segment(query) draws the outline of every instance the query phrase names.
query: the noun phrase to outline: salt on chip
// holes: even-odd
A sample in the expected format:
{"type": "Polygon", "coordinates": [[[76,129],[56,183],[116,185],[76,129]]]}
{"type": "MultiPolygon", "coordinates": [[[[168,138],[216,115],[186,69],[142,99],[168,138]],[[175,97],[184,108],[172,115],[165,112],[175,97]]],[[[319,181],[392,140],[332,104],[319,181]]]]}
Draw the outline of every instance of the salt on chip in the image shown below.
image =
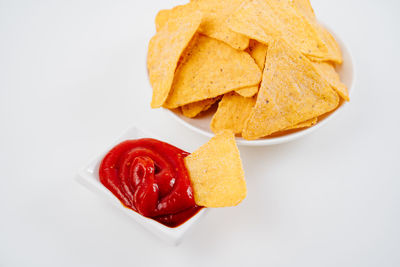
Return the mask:
{"type": "Polygon", "coordinates": [[[313,62],[314,67],[315,67],[322,77],[326,79],[328,82],[344,100],[349,101],[349,94],[347,88],[345,84],[341,82],[339,75],[336,71],[334,66],[331,64],[327,62],[313,62]]]}
{"type": "Polygon", "coordinates": [[[319,57],[325,57],[327,53],[327,47],[321,39],[313,23],[303,16],[297,9],[283,1],[275,0],[247,0],[242,7],[238,9],[229,17],[228,22],[229,27],[234,31],[245,35],[267,45],[274,40],[278,38],[282,38],[304,54],[319,57]]]}
{"type": "Polygon", "coordinates": [[[305,121],[289,127],[284,130],[286,130],[297,129],[310,127],[316,124],[318,120],[318,119],[316,116],[315,118],[305,121]]]}
{"type": "Polygon", "coordinates": [[[236,134],[242,133],[245,123],[250,114],[250,113],[256,102],[256,98],[254,97],[247,98],[239,95],[233,92],[224,95],[222,99],[219,103],[218,108],[212,119],[210,126],[211,130],[216,133],[222,130],[230,130],[236,134]]]}
{"type": "Polygon", "coordinates": [[[218,102],[219,97],[217,97],[215,98],[207,99],[192,103],[190,103],[181,107],[182,113],[185,116],[191,118],[193,118],[200,114],[202,112],[208,110],[217,100],[218,102]]]}
{"type": "Polygon", "coordinates": [[[238,204],[245,198],[247,193],[246,184],[244,177],[244,173],[241,161],[239,151],[236,145],[234,134],[229,131],[221,131],[212,138],[204,145],[184,159],[190,178],[194,193],[194,198],[197,205],[214,208],[221,207],[234,206],[238,204]]]}
{"type": "Polygon", "coordinates": [[[176,71],[171,91],[164,105],[166,108],[174,108],[191,103],[218,96],[234,90],[259,84],[261,77],[261,71],[249,54],[243,51],[237,50],[218,40],[201,35],[199,35],[193,46],[191,44],[189,51],[185,51],[182,61],[176,71]]]}
{"type": "Polygon", "coordinates": [[[194,13],[186,14],[182,13],[179,17],[169,19],[167,23],[162,27],[150,41],[148,51],[147,64],[150,82],[153,89],[153,95],[151,105],[152,108],[156,108],[161,107],[167,98],[171,88],[175,72],[180,56],[190,41],[200,25],[202,19],[202,15],[199,11],[194,13]]]}
{"type": "Polygon", "coordinates": [[[252,56],[256,63],[262,71],[264,68],[265,61],[267,50],[268,47],[265,45],[255,40],[250,40],[249,47],[249,52],[251,56],[252,56]]]}
{"type": "Polygon", "coordinates": [[[242,133],[243,138],[250,140],[260,138],[285,129],[289,127],[331,111],[339,105],[339,97],[329,84],[317,71],[310,61],[299,52],[288,44],[283,40],[277,40],[269,44],[264,70],[262,83],[260,87],[255,107],[253,108],[242,133]]]}
{"type": "Polygon", "coordinates": [[[175,7],[169,10],[161,10],[156,17],[156,28],[159,29],[168,21],[169,17],[174,17],[178,16],[183,12],[194,12],[197,10],[203,12],[203,20],[198,31],[205,35],[224,42],[236,49],[242,50],[246,49],[249,43],[249,38],[233,31],[227,26],[226,20],[231,13],[233,12],[242,4],[243,0],[196,0],[187,4],[175,7]]]}
{"type": "Polygon", "coordinates": [[[244,97],[251,97],[258,93],[259,84],[255,86],[246,87],[239,89],[235,90],[235,92],[244,97]]]}

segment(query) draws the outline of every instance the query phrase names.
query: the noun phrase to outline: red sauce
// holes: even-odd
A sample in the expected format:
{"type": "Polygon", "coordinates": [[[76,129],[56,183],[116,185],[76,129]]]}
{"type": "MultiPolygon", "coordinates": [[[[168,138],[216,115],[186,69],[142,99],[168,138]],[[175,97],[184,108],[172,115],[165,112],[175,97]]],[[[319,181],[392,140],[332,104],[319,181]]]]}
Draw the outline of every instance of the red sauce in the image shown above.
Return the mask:
{"type": "Polygon", "coordinates": [[[145,138],[136,140],[128,140],[121,143],[116,146],[105,156],[100,165],[99,174],[101,183],[105,186],[127,207],[145,216],[153,219],[169,227],[177,227],[186,221],[198,212],[202,208],[195,204],[192,188],[190,182],[189,175],[183,160],[189,153],[171,145],[154,139],[145,138]]]}

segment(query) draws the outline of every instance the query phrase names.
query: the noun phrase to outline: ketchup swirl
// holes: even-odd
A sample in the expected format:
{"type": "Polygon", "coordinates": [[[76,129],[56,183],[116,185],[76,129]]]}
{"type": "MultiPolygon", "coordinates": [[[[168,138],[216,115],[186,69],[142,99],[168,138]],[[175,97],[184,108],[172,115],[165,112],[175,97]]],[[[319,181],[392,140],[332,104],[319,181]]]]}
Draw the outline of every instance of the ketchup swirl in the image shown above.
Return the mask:
{"type": "Polygon", "coordinates": [[[145,216],[153,219],[169,227],[176,227],[183,223],[199,211],[202,208],[195,204],[193,193],[188,173],[183,160],[189,153],[171,145],[154,139],[146,138],[135,140],[128,140],[121,143],[114,147],[104,158],[101,163],[99,170],[100,181],[105,186],[127,207],[145,216]]]}

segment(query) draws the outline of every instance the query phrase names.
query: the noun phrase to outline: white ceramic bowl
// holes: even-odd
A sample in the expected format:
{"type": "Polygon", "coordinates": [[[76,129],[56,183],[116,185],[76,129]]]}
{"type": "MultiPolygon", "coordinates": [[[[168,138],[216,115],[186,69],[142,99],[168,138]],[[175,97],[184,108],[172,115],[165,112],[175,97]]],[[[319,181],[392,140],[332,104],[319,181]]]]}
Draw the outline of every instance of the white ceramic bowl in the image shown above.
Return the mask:
{"type": "Polygon", "coordinates": [[[173,228],[168,227],[154,220],[145,217],[134,211],[123,206],[119,200],[99,181],[99,166],[103,158],[110,149],[122,141],[130,139],[147,138],[154,138],[162,140],[154,135],[136,127],[133,127],[128,130],[119,138],[104,150],[104,152],[98,155],[92,160],[78,173],[77,180],[78,182],[97,194],[100,197],[112,203],[120,210],[137,223],[158,237],[170,244],[175,245],[179,244],[187,231],[194,225],[198,223],[200,218],[204,216],[208,209],[204,208],[202,209],[195,215],[180,226],[173,228]]]}
{"type": "MultiPolygon", "coordinates": [[[[255,140],[246,140],[240,137],[236,137],[237,144],[245,146],[263,146],[279,144],[289,142],[311,133],[326,124],[330,120],[348,104],[346,101],[341,106],[318,122],[317,124],[311,127],[295,131],[284,135],[267,137],[255,140]]],[[[354,62],[350,51],[343,41],[328,28],[330,27],[325,27],[330,31],[337,41],[341,49],[343,57],[343,61],[342,65],[338,66],[337,69],[342,81],[347,86],[351,99],[351,94],[354,89],[355,73],[354,62]]],[[[190,129],[205,136],[210,137],[214,136],[214,134],[209,127],[213,114],[210,112],[203,116],[193,119],[183,116],[179,110],[172,110],[164,109],[178,121],[190,129]]]]}

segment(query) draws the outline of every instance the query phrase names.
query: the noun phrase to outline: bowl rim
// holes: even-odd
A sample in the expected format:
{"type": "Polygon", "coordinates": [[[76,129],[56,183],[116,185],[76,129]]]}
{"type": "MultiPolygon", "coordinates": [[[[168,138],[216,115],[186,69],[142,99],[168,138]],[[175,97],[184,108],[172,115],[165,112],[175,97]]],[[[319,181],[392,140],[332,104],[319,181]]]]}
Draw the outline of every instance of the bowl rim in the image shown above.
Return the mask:
{"type": "MultiPolygon", "coordinates": [[[[335,110],[325,118],[312,127],[305,128],[296,132],[276,137],[264,138],[253,140],[246,140],[241,137],[235,137],[237,144],[241,146],[264,146],[275,145],[285,143],[292,141],[309,134],[319,129],[328,123],[334,117],[339,113],[343,111],[348,105],[348,101],[343,101],[340,107],[335,110]]],[[[339,45],[342,53],[347,55],[348,63],[347,63],[350,67],[352,74],[350,83],[348,86],[349,96],[351,100],[354,92],[356,77],[356,69],[353,54],[348,45],[328,26],[324,22],[319,21],[319,23],[327,29],[333,36],[339,45]]],[[[209,138],[213,137],[215,135],[213,133],[199,128],[188,122],[183,119],[173,111],[166,108],[161,108],[168,113],[177,121],[193,131],[198,133],[209,138]]]]}

